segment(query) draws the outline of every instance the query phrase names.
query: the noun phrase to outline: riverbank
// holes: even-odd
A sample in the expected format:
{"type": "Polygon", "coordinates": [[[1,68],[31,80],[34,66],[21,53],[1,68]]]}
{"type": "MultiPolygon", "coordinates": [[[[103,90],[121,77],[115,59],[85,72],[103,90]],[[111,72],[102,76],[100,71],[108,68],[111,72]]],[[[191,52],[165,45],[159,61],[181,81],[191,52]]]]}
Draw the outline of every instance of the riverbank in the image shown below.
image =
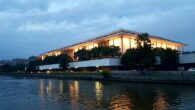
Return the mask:
{"type": "Polygon", "coordinates": [[[141,75],[139,71],[112,71],[108,78],[106,78],[101,74],[97,72],[85,73],[48,73],[50,74],[44,73],[36,73],[32,74],[18,73],[0,73],[0,75],[18,77],[37,78],[49,78],[64,79],[68,79],[85,80],[100,80],[115,81],[119,81],[134,82],[153,83],[167,83],[186,84],[195,84],[195,72],[190,72],[184,71],[186,72],[176,71],[148,71],[143,73],[145,74],[141,75]]]}

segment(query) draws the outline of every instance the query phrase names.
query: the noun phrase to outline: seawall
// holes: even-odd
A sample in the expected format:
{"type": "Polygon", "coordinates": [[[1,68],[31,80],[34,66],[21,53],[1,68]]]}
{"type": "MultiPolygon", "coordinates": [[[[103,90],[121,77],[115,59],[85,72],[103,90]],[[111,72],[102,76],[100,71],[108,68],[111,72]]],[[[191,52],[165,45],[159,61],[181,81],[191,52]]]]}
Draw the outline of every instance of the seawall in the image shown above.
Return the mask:
{"type": "Polygon", "coordinates": [[[104,76],[100,73],[95,72],[87,73],[52,73],[48,74],[44,73],[27,74],[21,73],[0,73],[0,75],[3,75],[17,77],[38,78],[51,78],[64,79],[68,79],[85,80],[98,80],[115,81],[119,81],[134,82],[153,83],[166,83],[185,84],[195,84],[195,72],[190,72],[184,71],[186,72],[176,71],[150,71],[144,72],[144,74],[142,76],[140,72],[136,71],[113,71],[108,78],[104,78],[104,76]]]}

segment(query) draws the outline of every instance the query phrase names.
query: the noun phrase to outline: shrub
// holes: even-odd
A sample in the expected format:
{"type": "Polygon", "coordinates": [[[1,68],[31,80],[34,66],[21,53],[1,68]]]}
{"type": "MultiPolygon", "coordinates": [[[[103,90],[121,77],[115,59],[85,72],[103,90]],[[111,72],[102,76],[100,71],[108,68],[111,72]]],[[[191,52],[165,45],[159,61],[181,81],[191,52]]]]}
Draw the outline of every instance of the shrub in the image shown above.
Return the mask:
{"type": "Polygon", "coordinates": [[[103,71],[99,73],[102,74],[105,79],[109,78],[111,74],[111,72],[107,71],[103,71]]]}

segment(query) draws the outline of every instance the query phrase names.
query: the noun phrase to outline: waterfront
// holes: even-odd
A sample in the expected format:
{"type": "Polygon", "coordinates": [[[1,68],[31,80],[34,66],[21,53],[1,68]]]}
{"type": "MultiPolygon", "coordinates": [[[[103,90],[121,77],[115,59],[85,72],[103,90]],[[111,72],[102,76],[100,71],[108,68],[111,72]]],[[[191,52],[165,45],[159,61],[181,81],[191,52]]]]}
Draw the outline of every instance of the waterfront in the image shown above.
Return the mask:
{"type": "Polygon", "coordinates": [[[178,110],[195,109],[195,89],[193,85],[182,85],[160,84],[151,84],[137,83],[119,82],[97,81],[71,80],[47,79],[30,78],[12,77],[0,76],[0,102],[1,110],[37,110],[71,110],[69,109],[78,110],[97,110],[95,109],[104,110],[110,109],[111,110],[122,110],[120,109],[129,110],[165,110],[178,110]]]}

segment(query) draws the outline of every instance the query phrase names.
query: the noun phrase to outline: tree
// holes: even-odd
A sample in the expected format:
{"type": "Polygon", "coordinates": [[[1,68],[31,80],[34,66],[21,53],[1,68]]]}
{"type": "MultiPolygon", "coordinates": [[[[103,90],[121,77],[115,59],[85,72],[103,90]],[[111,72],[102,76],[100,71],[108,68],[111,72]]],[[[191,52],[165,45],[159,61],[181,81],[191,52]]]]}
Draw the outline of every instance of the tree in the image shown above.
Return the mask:
{"type": "Polygon", "coordinates": [[[89,50],[83,49],[78,50],[77,52],[75,52],[74,56],[78,58],[78,60],[87,60],[91,59],[91,55],[89,50]]]}
{"type": "Polygon", "coordinates": [[[153,51],[151,47],[151,43],[149,38],[149,34],[145,33],[142,34],[139,34],[136,39],[137,43],[137,48],[133,49],[128,49],[121,58],[121,63],[125,65],[131,66],[134,65],[134,66],[136,65],[140,67],[141,67],[141,71],[143,75],[143,72],[144,66],[148,66],[154,64],[155,62],[155,57],[153,51]]]}
{"type": "Polygon", "coordinates": [[[26,66],[25,64],[17,64],[14,66],[14,70],[17,71],[23,71],[24,73],[26,66]]]}
{"type": "MultiPolygon", "coordinates": [[[[89,55],[90,54],[88,58],[91,59],[100,58],[104,57],[103,58],[107,57],[111,57],[120,56],[121,55],[120,50],[121,49],[117,46],[99,46],[101,47],[97,47],[90,49],[92,50],[88,50],[89,55]]],[[[76,53],[77,55],[79,54],[77,53],[76,53]]],[[[83,56],[82,54],[81,57],[83,56]]]]}
{"type": "Polygon", "coordinates": [[[113,57],[116,56],[120,56],[121,54],[120,47],[119,46],[115,46],[113,45],[109,47],[109,56],[113,57]]]}
{"type": "Polygon", "coordinates": [[[179,63],[179,59],[178,52],[177,50],[173,50],[169,48],[166,49],[162,48],[155,48],[154,51],[155,55],[160,57],[161,66],[162,65],[168,65],[166,66],[170,65],[168,66],[173,65],[177,65],[179,63]]]}
{"type": "Polygon", "coordinates": [[[121,59],[121,63],[124,65],[129,66],[133,66],[137,65],[137,62],[139,58],[138,55],[138,50],[133,48],[134,49],[129,49],[122,55],[121,59]]]}
{"type": "Polygon", "coordinates": [[[66,54],[62,54],[58,56],[60,66],[62,69],[66,69],[68,65],[69,62],[72,61],[72,58],[70,57],[66,54]]]}
{"type": "Polygon", "coordinates": [[[136,39],[137,44],[137,48],[146,47],[151,47],[151,42],[149,38],[149,34],[147,33],[141,33],[143,34],[139,34],[136,39]]]}
{"type": "Polygon", "coordinates": [[[121,63],[128,66],[136,66],[134,65],[141,66],[147,66],[151,65],[155,63],[155,57],[153,53],[152,49],[151,49],[148,47],[143,47],[145,48],[141,47],[143,48],[138,48],[134,49],[133,47],[133,49],[129,49],[125,52],[121,58],[121,63]]]}
{"type": "Polygon", "coordinates": [[[101,54],[100,49],[100,47],[95,47],[93,48],[92,48],[90,52],[91,52],[91,58],[95,59],[96,58],[97,58],[101,56],[100,52],[101,54]]]}
{"type": "Polygon", "coordinates": [[[26,69],[27,72],[36,71],[38,70],[38,66],[43,64],[43,61],[39,59],[35,58],[37,59],[34,59],[28,62],[30,63],[27,65],[27,71],[26,69]]]}
{"type": "Polygon", "coordinates": [[[12,72],[13,70],[13,66],[9,65],[10,64],[6,64],[2,66],[3,73],[4,72],[12,72]]]}
{"type": "Polygon", "coordinates": [[[54,56],[49,56],[47,57],[43,60],[44,65],[45,64],[54,64],[59,63],[59,61],[58,57],[54,56]]]}
{"type": "Polygon", "coordinates": [[[161,64],[164,65],[175,65],[179,64],[179,60],[178,51],[170,49],[169,47],[168,49],[166,49],[160,54],[161,64]]]}

